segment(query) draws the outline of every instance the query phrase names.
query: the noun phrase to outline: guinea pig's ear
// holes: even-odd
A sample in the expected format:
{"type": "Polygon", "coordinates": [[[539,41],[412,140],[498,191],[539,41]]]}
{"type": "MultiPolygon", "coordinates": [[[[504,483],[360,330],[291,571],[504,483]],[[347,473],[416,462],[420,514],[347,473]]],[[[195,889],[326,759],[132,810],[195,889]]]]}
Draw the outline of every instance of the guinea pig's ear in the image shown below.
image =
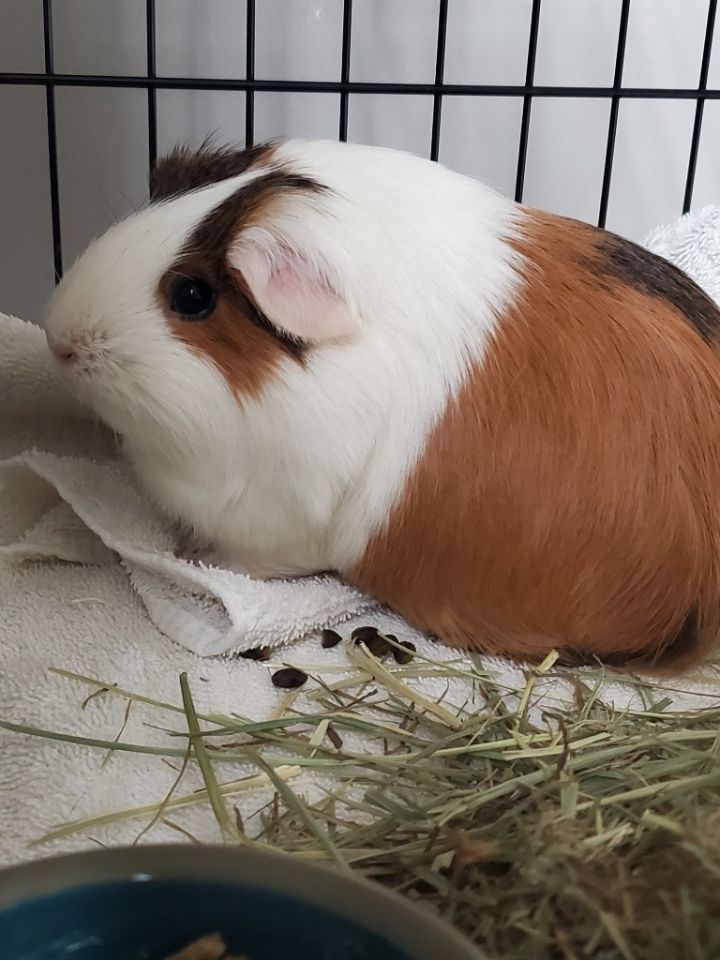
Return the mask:
{"type": "Polygon", "coordinates": [[[241,233],[228,250],[228,266],[241,273],[257,306],[274,325],[294,337],[310,342],[319,342],[342,338],[353,334],[359,326],[355,311],[346,292],[330,266],[321,255],[304,249],[300,251],[286,238],[280,238],[275,232],[261,227],[250,227],[241,233]]]}

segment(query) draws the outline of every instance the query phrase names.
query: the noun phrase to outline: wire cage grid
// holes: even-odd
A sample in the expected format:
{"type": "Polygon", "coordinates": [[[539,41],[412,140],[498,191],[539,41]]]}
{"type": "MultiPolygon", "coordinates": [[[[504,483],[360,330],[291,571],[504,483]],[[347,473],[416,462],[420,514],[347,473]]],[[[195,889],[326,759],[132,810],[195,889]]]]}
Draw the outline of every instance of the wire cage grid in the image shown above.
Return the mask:
{"type": "Polygon", "coordinates": [[[255,74],[256,0],[246,0],[246,66],[244,78],[223,79],[158,76],[156,58],[156,0],[145,0],[146,48],[146,75],[130,76],[60,73],[55,70],[53,38],[53,0],[42,0],[44,70],[40,73],[0,72],[0,85],[39,85],[45,88],[53,260],[56,279],[62,277],[63,261],[55,92],[57,87],[140,88],[147,90],[148,169],[152,167],[157,155],[157,90],[163,89],[237,91],[245,96],[245,145],[253,145],[255,121],[254,96],[256,92],[334,93],[339,95],[338,139],[347,141],[350,96],[355,94],[422,95],[433,97],[430,159],[439,158],[443,101],[445,97],[522,97],[522,107],[514,195],[516,200],[522,202],[533,99],[540,98],[602,98],[611,101],[597,221],[598,226],[606,226],[620,102],[624,99],[694,100],[695,108],[683,198],[683,214],[691,208],[699,151],[705,101],[720,100],[720,89],[707,87],[718,0],[709,0],[698,83],[697,87],[623,87],[623,75],[631,0],[621,0],[619,23],[612,86],[589,86],[537,85],[534,81],[542,0],[532,0],[530,17],[525,78],[523,85],[489,84],[449,84],[444,81],[449,0],[439,0],[434,81],[429,83],[350,81],[352,42],[353,0],[343,0],[340,77],[337,81],[258,79],[255,74]]]}

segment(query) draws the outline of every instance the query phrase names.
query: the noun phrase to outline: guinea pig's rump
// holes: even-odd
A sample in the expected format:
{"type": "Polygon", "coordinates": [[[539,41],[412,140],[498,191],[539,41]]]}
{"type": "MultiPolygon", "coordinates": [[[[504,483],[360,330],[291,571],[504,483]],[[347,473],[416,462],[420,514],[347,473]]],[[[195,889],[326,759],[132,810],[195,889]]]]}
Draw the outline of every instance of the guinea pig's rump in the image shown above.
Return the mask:
{"type": "Polygon", "coordinates": [[[632,274],[608,260],[609,234],[546,215],[531,215],[518,247],[526,259],[524,288],[502,318],[488,354],[473,370],[432,435],[385,528],[372,540],[354,575],[359,584],[450,644],[534,661],[556,647],[568,663],[601,661],[621,668],[676,669],[704,657],[717,638],[720,607],[720,440],[720,362],[714,340],[720,325],[718,309],[683,275],[670,277],[666,296],[659,280],[632,274]]]}

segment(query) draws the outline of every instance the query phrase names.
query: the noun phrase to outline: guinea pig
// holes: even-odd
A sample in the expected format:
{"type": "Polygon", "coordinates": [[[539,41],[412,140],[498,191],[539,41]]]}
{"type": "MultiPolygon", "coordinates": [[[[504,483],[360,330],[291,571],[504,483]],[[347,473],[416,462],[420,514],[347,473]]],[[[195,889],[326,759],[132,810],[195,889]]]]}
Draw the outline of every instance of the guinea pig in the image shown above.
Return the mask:
{"type": "Polygon", "coordinates": [[[678,670],[707,656],[720,630],[720,311],[695,283],[673,266],[626,240],[586,224],[517,205],[478,182],[423,159],[392,150],[327,142],[290,141],[245,149],[178,149],[158,162],[151,177],[151,202],[93,242],[53,292],[46,314],[47,342],[70,389],[121,435],[140,482],[169,518],[192,530],[211,562],[258,577],[296,576],[331,570],[450,645],[534,661],[556,648],[567,663],[601,662],[625,669],[678,670]]]}

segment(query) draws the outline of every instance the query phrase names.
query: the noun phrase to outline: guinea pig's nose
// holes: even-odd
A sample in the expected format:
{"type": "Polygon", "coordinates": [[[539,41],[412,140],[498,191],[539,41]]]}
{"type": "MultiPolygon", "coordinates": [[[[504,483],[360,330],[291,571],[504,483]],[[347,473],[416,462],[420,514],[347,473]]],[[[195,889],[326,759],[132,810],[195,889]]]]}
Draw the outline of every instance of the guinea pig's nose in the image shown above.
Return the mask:
{"type": "Polygon", "coordinates": [[[53,355],[58,362],[64,365],[72,365],[77,359],[77,352],[72,344],[65,341],[56,339],[49,336],[47,338],[49,348],[53,355]]]}

